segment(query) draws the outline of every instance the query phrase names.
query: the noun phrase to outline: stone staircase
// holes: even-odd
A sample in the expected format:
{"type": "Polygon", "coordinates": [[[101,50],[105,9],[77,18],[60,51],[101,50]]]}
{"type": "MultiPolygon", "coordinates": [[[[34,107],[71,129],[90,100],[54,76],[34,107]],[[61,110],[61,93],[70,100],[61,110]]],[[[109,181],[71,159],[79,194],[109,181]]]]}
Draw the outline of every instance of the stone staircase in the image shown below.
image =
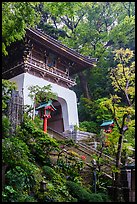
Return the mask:
{"type": "Polygon", "coordinates": [[[93,140],[96,135],[96,134],[88,132],[85,132],[77,130],[77,131],[70,132],[72,131],[63,132],[63,134],[64,136],[73,140],[76,142],[81,141],[85,141],[83,140],[89,141],[87,140],[92,141],[93,140]]]}
{"type": "MultiPolygon", "coordinates": [[[[105,160],[105,162],[101,168],[101,172],[106,176],[111,179],[112,179],[112,172],[111,167],[115,165],[115,159],[107,155],[102,153],[95,148],[94,139],[95,134],[89,133],[88,135],[86,132],[85,137],[83,136],[77,140],[76,141],[73,134],[73,137],[68,136],[68,134],[63,134],[56,131],[50,128],[49,130],[48,128],[48,134],[52,137],[58,140],[72,139],[76,142],[76,147],[71,147],[66,149],[69,150],[71,150],[75,152],[79,155],[81,156],[83,155],[86,157],[85,162],[85,170],[84,170],[87,174],[87,170],[90,174],[93,167],[92,161],[93,159],[93,155],[98,155],[99,157],[101,153],[101,157],[105,160]]],[[[84,135],[84,132],[81,133],[84,135]]]]}

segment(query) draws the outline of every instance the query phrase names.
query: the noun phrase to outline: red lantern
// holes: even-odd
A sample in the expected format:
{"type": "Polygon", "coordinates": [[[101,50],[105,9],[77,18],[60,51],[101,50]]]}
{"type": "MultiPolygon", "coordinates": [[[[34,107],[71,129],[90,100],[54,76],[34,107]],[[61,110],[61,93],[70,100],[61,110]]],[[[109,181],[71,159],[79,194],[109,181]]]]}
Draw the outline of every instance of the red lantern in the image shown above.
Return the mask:
{"type": "Polygon", "coordinates": [[[109,133],[111,133],[114,126],[114,124],[113,120],[109,121],[105,121],[99,126],[104,129],[104,132],[109,133]]]}
{"type": "Polygon", "coordinates": [[[40,106],[35,109],[40,111],[40,114],[43,119],[43,131],[46,132],[47,132],[47,119],[51,118],[51,112],[56,110],[52,104],[52,103],[51,99],[48,103],[44,103],[40,104],[40,106]]]}

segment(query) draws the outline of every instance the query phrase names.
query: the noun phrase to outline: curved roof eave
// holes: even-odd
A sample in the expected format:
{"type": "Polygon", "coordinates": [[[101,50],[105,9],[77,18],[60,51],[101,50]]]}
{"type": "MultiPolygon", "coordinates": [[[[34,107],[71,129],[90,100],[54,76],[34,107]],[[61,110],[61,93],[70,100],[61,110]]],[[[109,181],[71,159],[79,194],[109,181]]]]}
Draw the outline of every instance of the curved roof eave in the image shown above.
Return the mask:
{"type": "Polygon", "coordinates": [[[57,40],[56,40],[50,36],[35,29],[29,28],[27,28],[27,33],[28,31],[32,34],[36,36],[44,42],[48,44],[45,44],[48,46],[49,44],[49,48],[54,49],[52,48],[56,48],[56,51],[68,58],[79,64],[83,67],[91,67],[95,66],[95,65],[97,61],[97,59],[96,58],[92,58],[90,59],[87,57],[80,54],[74,50],[70,48],[69,48],[61,43],[57,40]]]}

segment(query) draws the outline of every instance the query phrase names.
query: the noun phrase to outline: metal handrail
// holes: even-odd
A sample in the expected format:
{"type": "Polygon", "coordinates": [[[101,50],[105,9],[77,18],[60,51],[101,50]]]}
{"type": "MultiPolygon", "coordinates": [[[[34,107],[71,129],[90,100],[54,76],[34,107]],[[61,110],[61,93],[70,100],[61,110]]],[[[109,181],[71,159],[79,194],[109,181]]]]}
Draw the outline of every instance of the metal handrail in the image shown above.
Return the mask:
{"type": "MultiPolygon", "coordinates": [[[[100,154],[101,152],[97,150],[94,148],[88,146],[84,144],[84,145],[78,142],[77,145],[77,150],[81,151],[87,155],[92,156],[93,153],[98,154],[100,154]]],[[[107,158],[108,160],[109,158],[109,163],[107,159],[107,163],[105,163],[105,166],[109,168],[110,168],[111,165],[115,165],[115,159],[114,159],[103,153],[102,154],[102,156],[107,158]]],[[[61,133],[60,133],[51,128],[48,129],[50,130],[54,133],[62,137],[60,138],[62,139],[66,139],[69,138],[63,135],[65,134],[61,133]]],[[[103,172],[105,175],[109,175],[110,178],[112,178],[110,175],[103,171],[103,172]]],[[[85,163],[89,166],[91,166],[90,163],[86,162],[85,163]]]]}

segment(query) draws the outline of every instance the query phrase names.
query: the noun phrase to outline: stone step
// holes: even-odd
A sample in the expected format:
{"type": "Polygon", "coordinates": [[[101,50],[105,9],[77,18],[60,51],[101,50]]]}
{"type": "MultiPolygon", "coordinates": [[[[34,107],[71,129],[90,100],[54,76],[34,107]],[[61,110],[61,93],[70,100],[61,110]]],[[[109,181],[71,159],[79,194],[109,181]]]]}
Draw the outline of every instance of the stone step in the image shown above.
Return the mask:
{"type": "MultiPolygon", "coordinates": [[[[90,146],[90,147],[86,144],[80,141],[76,143],[77,145],[77,147],[72,147],[69,149],[77,153],[81,156],[84,155],[86,157],[85,164],[91,167],[92,169],[93,167],[92,165],[93,155],[98,155],[98,157],[101,153],[97,150],[94,148],[90,146]]],[[[106,177],[112,178],[112,177],[111,173],[112,175],[111,166],[114,165],[115,165],[115,160],[107,155],[106,155],[102,153],[102,159],[103,157],[105,161],[106,161],[102,167],[101,168],[102,172],[103,170],[104,175],[108,176],[106,177]]],[[[69,138],[64,136],[64,135],[53,130],[48,130],[48,133],[54,138],[58,140],[62,140],[67,139],[69,138]]]]}

